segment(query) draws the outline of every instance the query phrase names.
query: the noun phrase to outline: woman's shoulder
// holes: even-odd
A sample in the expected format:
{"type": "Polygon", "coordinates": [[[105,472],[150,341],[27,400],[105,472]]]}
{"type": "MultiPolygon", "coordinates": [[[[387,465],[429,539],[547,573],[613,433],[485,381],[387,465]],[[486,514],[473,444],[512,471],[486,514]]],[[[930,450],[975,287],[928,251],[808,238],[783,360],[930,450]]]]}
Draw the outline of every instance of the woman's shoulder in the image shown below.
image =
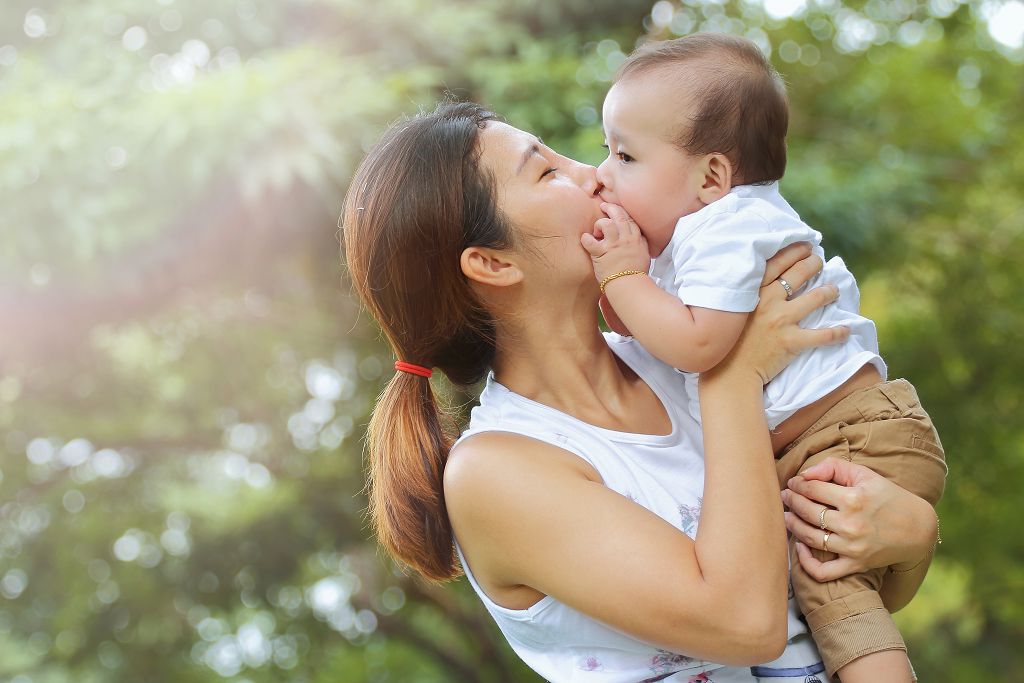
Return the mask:
{"type": "MultiPolygon", "coordinates": [[[[557,492],[563,493],[577,488],[579,484],[601,481],[597,472],[590,464],[573,454],[552,444],[521,434],[504,431],[489,431],[476,434],[463,440],[452,449],[443,472],[444,503],[455,535],[464,550],[480,562],[491,556],[491,549],[500,556],[499,548],[490,548],[493,538],[519,538],[531,517],[546,508],[557,492]]],[[[474,566],[480,580],[492,575],[482,567],[494,567],[489,563],[474,566]]]]}
{"type": "Polygon", "coordinates": [[[466,436],[453,447],[445,464],[444,477],[445,496],[487,495],[486,491],[499,487],[527,485],[530,479],[548,476],[572,476],[599,481],[600,477],[591,465],[576,455],[547,441],[510,430],[487,430],[466,436]]]}

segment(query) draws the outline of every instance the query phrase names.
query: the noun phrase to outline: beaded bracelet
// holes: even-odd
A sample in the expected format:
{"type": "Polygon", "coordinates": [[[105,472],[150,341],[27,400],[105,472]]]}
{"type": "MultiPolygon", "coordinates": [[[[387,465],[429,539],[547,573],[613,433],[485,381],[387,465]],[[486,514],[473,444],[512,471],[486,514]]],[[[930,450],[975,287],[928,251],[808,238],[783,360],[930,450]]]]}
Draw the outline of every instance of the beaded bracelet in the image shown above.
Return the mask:
{"type": "Polygon", "coordinates": [[[604,278],[600,281],[599,286],[601,292],[604,293],[606,285],[613,280],[623,276],[634,275],[645,275],[648,273],[640,270],[630,269],[615,273],[604,278]]]}

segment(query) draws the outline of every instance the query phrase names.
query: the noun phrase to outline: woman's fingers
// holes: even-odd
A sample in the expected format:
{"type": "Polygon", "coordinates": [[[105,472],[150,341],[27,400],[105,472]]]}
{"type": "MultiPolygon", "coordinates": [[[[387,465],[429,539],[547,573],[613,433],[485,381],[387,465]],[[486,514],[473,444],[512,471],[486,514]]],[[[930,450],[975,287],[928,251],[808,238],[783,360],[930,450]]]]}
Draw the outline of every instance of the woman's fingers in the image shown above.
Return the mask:
{"type": "Polygon", "coordinates": [[[861,482],[864,476],[875,474],[869,469],[842,458],[830,457],[802,471],[799,476],[805,480],[814,480],[826,482],[830,481],[842,486],[853,486],[861,482]]]}
{"type": "Polygon", "coordinates": [[[841,326],[828,328],[810,329],[802,333],[804,343],[807,348],[814,347],[834,345],[845,342],[849,338],[850,332],[849,327],[841,326]]]}
{"type": "Polygon", "coordinates": [[[793,492],[817,502],[834,508],[841,509],[849,502],[848,499],[860,490],[851,488],[826,481],[810,480],[804,478],[802,474],[790,479],[787,483],[787,488],[793,492]]]}
{"type": "Polygon", "coordinates": [[[808,523],[817,525],[820,529],[823,509],[825,511],[824,518],[826,527],[834,531],[841,532],[842,530],[837,524],[839,520],[835,509],[810,500],[789,490],[783,490],[783,500],[787,508],[808,523]]]}
{"type": "Polygon", "coordinates": [[[827,534],[827,552],[842,554],[848,551],[846,539],[834,531],[820,529],[819,527],[808,524],[791,511],[784,513],[786,527],[795,538],[812,548],[819,550],[826,550],[825,546],[827,534]]]}
{"type": "Polygon", "coordinates": [[[859,566],[853,559],[840,556],[833,560],[821,561],[814,556],[806,545],[797,541],[796,546],[799,564],[811,577],[820,582],[835,580],[861,570],[859,566]]]}
{"type": "Polygon", "coordinates": [[[811,255],[811,244],[806,242],[800,242],[784,247],[766,262],[766,270],[761,285],[765,286],[776,280],[795,264],[811,255]]]}
{"type": "Polygon", "coordinates": [[[813,278],[816,274],[822,270],[824,263],[820,257],[813,255],[797,262],[783,272],[781,277],[789,283],[794,292],[813,278]]]}
{"type": "MultiPolygon", "coordinates": [[[[836,285],[826,284],[803,293],[791,299],[790,312],[797,320],[801,320],[814,311],[836,300],[840,294],[836,285]]],[[[790,281],[791,286],[794,291],[799,287],[790,281]]],[[[787,296],[780,284],[777,289],[782,290],[782,296],[787,296]]],[[[769,287],[769,292],[775,288],[769,287]]]]}

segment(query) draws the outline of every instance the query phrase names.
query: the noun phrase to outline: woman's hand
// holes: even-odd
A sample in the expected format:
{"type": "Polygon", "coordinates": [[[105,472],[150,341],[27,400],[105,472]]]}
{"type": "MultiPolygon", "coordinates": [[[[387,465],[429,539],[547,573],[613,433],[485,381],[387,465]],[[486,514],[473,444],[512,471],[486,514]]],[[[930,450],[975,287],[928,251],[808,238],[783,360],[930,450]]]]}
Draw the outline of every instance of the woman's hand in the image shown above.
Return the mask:
{"type": "Polygon", "coordinates": [[[792,291],[798,290],[821,270],[823,264],[820,258],[808,255],[811,249],[806,245],[793,245],[781,251],[768,262],[757,308],[751,315],[740,338],[728,356],[710,371],[700,374],[703,381],[731,372],[753,372],[764,385],[802,351],[814,347],[842,343],[849,337],[849,329],[844,327],[813,329],[802,329],[798,323],[810,313],[838,298],[838,291],[832,284],[816,288],[790,300],[787,292],[778,278],[780,273],[792,291]]]}
{"type": "Polygon", "coordinates": [[[790,512],[786,512],[786,526],[796,538],[799,561],[808,574],[819,581],[828,581],[871,568],[904,564],[907,572],[931,557],[937,538],[937,518],[929,503],[864,466],[836,458],[829,458],[789,480],[788,489],[783,491],[783,499],[790,512]],[[825,524],[829,531],[828,550],[839,554],[836,559],[821,562],[808,548],[823,549],[824,531],[820,528],[821,512],[825,508],[825,524]]]}

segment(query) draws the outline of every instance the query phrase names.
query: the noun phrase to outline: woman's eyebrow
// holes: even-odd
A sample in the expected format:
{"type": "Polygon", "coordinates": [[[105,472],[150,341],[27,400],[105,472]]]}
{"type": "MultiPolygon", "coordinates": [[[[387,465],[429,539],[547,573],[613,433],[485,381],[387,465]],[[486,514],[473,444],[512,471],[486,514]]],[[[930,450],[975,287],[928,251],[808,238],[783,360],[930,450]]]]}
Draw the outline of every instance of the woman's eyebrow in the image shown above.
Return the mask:
{"type": "Polygon", "coordinates": [[[525,151],[521,158],[516,170],[516,175],[519,175],[522,171],[526,164],[533,155],[539,154],[540,146],[543,144],[540,138],[535,138],[533,143],[525,151]]]}

